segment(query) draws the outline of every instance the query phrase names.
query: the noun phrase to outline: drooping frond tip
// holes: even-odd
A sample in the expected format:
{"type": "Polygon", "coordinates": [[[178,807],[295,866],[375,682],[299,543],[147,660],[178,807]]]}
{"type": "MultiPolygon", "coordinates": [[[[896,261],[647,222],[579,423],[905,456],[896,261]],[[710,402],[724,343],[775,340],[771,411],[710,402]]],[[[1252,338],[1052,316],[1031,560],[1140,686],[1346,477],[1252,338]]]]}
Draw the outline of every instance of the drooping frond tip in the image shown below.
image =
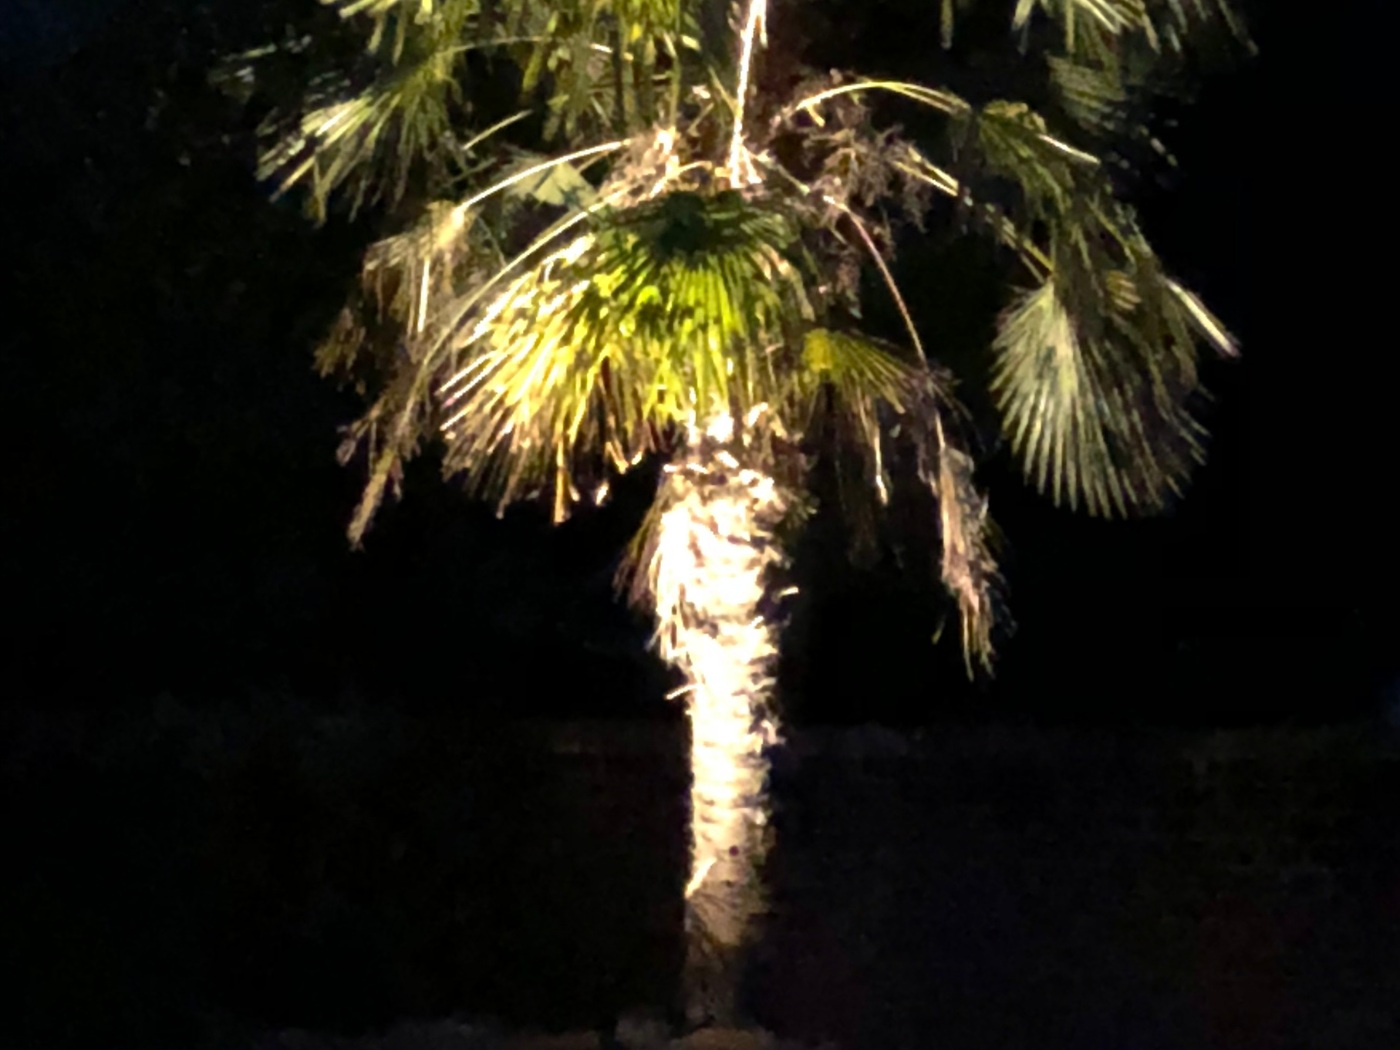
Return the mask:
{"type": "MultiPolygon", "coordinates": [[[[951,378],[928,365],[921,357],[913,358],[869,337],[817,329],[807,335],[804,357],[805,373],[827,392],[822,402],[836,422],[841,443],[864,467],[856,485],[842,489],[842,501],[861,500],[873,491],[882,505],[889,500],[893,476],[889,465],[911,450],[918,478],[935,499],[941,548],[940,579],[958,605],[964,656],[970,676],[976,667],[990,673],[994,653],[993,635],[1000,618],[1001,581],[991,543],[991,525],[986,498],[975,485],[973,458],[954,441],[954,421],[963,411],[953,397],[951,378]]],[[[860,521],[860,507],[847,505],[846,510],[860,521]]]]}
{"type": "Polygon", "coordinates": [[[932,486],[938,499],[942,552],[941,571],[943,583],[957,601],[960,615],[962,648],[969,676],[974,673],[974,664],[990,674],[994,657],[993,633],[998,617],[1000,578],[990,542],[991,526],[986,497],[977,489],[973,477],[973,461],[967,453],[946,441],[940,419],[937,423],[939,442],[936,480],[932,486]]]}

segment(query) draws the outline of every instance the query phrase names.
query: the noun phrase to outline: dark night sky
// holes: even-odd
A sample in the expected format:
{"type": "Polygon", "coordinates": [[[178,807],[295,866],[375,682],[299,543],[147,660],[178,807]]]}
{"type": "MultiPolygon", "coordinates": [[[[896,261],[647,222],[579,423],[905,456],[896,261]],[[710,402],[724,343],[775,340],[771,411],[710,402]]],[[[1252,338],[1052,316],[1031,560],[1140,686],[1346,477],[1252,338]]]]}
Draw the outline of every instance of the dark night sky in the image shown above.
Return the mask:
{"type": "MultiPolygon", "coordinates": [[[[659,669],[641,654],[646,626],[610,601],[609,575],[644,493],[554,533],[528,508],[497,522],[421,469],[357,556],[341,540],[359,477],[334,465],[335,430],[357,407],[310,372],[309,349],[336,309],[370,228],[334,223],[319,232],[253,184],[248,121],[203,83],[209,55],[259,43],[261,4],[74,0],[8,5],[0,27],[0,152],[11,180],[0,222],[10,282],[3,416],[13,427],[3,528],[14,698],[35,705],[141,700],[167,688],[189,701],[275,684],[325,698],[350,685],[388,701],[543,713],[642,714],[660,705],[659,669]]],[[[796,713],[809,719],[914,721],[951,713],[1223,722],[1360,715],[1396,669],[1396,546],[1390,511],[1395,446],[1384,380],[1391,370],[1377,150],[1383,135],[1377,2],[1351,2],[1314,25],[1256,14],[1262,57],[1209,83],[1172,138],[1182,166],[1169,192],[1149,192],[1143,214],[1160,250],[1244,339],[1244,361],[1212,369],[1214,453],[1187,502],[1164,520],[1113,526],[1069,517],[1016,487],[1004,462],[988,465],[995,510],[1007,536],[1017,635],[1006,643],[998,682],[969,691],[952,650],[928,648],[936,596],[889,565],[861,575],[827,561],[812,571],[813,604],[795,628],[786,671],[796,713]]],[[[888,17],[855,19],[853,58],[895,69],[935,53],[932,32],[898,0],[888,17]]],[[[951,337],[963,323],[937,306],[968,301],[951,265],[908,254],[904,280],[951,337]]]]}

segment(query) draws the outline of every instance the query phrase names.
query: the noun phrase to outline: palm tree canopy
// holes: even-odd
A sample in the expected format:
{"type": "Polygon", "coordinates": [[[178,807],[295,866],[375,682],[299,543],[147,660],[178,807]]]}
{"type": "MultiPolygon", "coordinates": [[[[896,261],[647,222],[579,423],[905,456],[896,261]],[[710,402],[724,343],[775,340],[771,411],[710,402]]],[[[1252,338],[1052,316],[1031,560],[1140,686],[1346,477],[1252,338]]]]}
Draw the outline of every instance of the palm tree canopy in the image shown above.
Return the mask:
{"type": "MultiPolygon", "coordinates": [[[[1013,286],[991,347],[994,403],[1029,478],[1058,501],[1104,515],[1157,510],[1180,488],[1201,452],[1201,429],[1189,410],[1199,390],[1198,347],[1235,352],[1229,332],[1156,258],[1097,148],[1184,68],[1196,42],[1248,39],[1225,0],[1007,0],[1008,29],[1045,55],[1052,104],[1042,113],[1015,99],[975,103],[936,86],[834,73],[806,78],[788,98],[756,90],[764,42],[790,12],[752,0],[325,0],[358,42],[358,56],[315,73],[298,102],[269,116],[260,172],[282,191],[303,186],[312,214],[323,219],[337,196],[354,208],[420,194],[426,201],[367,253],[359,290],[318,356],[323,372],[353,374],[371,362],[379,392],[342,447],[344,458],[368,446],[371,477],[350,529],[355,543],[425,436],[442,436],[446,469],[501,505],[539,494],[562,520],[586,490],[718,416],[755,430],[746,452],[800,485],[800,439],[826,414],[864,466],[864,497],[882,501],[893,479],[887,465],[902,449],[939,502],[944,580],[960,601],[968,650],[986,657],[996,588],[985,501],[975,490],[950,378],[928,360],[891,269],[894,235],[888,204],[921,225],[945,199],[967,231],[1005,247],[1013,286]],[[904,348],[857,332],[861,270],[876,274],[907,324],[904,348]],[[935,115],[939,133],[914,141],[875,121],[874,100],[884,96],[935,115]],[[508,69],[517,107],[506,112],[479,99],[476,81],[508,69]]],[[[995,0],[941,0],[945,45],[969,10],[995,0]]],[[[239,59],[229,76],[246,84],[259,65],[239,59]]],[[[253,58],[266,64],[287,55],[274,47],[253,58]]]]}

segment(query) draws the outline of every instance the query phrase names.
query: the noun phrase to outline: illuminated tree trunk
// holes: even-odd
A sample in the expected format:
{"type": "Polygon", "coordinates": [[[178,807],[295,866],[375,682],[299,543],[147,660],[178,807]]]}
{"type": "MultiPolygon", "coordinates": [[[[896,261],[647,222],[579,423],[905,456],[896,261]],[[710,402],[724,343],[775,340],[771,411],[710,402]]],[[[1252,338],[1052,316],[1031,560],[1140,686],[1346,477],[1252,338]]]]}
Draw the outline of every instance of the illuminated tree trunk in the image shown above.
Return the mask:
{"type": "Polygon", "coordinates": [[[745,449],[727,416],[692,434],[686,450],[668,469],[661,498],[662,513],[650,566],[658,619],[658,641],[661,655],[683,671],[691,737],[690,875],[686,893],[686,957],[682,988],[687,1017],[694,1023],[735,1024],[738,988],[745,951],[755,935],[756,919],[767,909],[762,867],[770,843],[767,747],[778,741],[772,704],[776,628],[763,613],[769,569],[783,560],[773,534],[787,503],[771,476],[744,465],[745,449]]]}

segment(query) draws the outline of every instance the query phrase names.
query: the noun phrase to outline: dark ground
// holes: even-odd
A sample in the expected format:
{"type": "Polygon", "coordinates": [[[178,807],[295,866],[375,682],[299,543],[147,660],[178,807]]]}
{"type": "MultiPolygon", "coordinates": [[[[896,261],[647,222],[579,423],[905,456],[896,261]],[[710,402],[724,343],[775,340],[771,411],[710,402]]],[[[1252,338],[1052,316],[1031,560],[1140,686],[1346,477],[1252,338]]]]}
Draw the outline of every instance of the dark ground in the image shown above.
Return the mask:
{"type": "MultiPolygon", "coordinates": [[[[670,1000],[679,966],[685,782],[682,733],[663,723],[469,725],[427,722],[360,710],[319,717],[285,697],[198,714],[167,701],[140,720],[91,717],[6,724],[3,776],[7,840],[0,941],[8,997],[6,1045],[21,1050],[247,1047],[254,1032],[293,1027],[351,1035],[415,1019],[494,1015],[511,1027],[602,1028],[617,1011],[670,1000]]],[[[1390,1050],[1400,1036],[1400,817],[1400,748],[1375,725],[1343,728],[1222,733],[953,728],[917,734],[874,729],[798,732],[774,776],[779,843],[770,865],[775,913],[748,988],[755,1020],[787,1038],[836,1038],[843,1050],[1390,1050]]]]}

